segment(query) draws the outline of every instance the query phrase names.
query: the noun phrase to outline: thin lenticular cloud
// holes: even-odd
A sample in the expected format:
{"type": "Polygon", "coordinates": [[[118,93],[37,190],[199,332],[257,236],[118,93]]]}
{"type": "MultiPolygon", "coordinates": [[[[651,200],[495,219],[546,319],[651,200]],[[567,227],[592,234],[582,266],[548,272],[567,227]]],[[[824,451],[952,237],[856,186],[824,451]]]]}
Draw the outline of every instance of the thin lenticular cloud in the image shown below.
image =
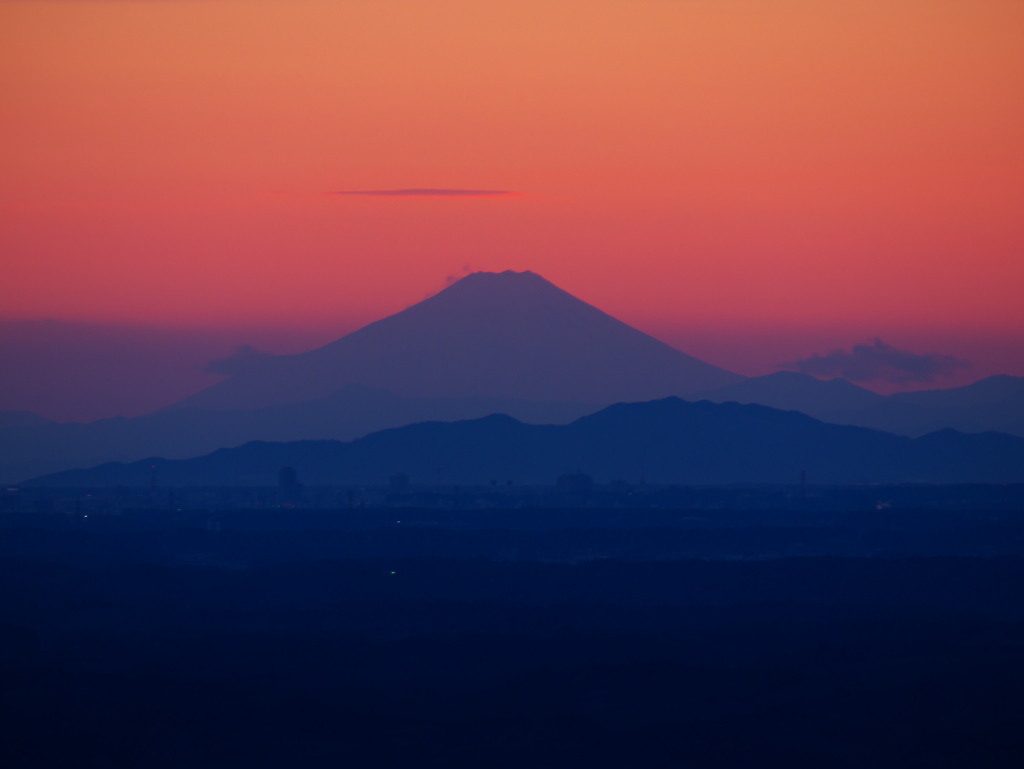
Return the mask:
{"type": "Polygon", "coordinates": [[[333,195],[389,196],[448,196],[455,197],[464,196],[468,197],[487,196],[508,196],[522,194],[513,191],[503,190],[457,189],[411,188],[409,189],[372,190],[360,190],[338,191],[327,193],[333,195]]]}

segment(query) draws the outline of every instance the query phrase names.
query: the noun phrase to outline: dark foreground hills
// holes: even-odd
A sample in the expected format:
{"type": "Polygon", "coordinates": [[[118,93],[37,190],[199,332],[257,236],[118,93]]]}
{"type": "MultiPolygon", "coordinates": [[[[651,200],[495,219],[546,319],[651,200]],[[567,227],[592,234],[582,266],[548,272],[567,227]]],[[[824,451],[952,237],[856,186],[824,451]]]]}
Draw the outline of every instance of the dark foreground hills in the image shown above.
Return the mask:
{"type": "Polygon", "coordinates": [[[800,413],[754,405],[698,403],[669,398],[645,403],[617,404],[566,425],[529,425],[499,414],[476,420],[448,423],[428,422],[382,431],[348,443],[332,441],[256,442],[187,460],[150,459],[130,464],[111,463],[87,470],[68,471],[37,478],[26,485],[60,487],[147,486],[154,468],[162,485],[195,486],[273,485],[282,466],[295,467],[302,482],[312,485],[385,484],[393,474],[406,473],[414,483],[487,484],[493,482],[550,483],[562,473],[584,472],[599,482],[622,480],[672,484],[793,483],[804,470],[815,483],[1007,483],[1024,481],[1024,439],[999,433],[965,434],[948,429],[914,439],[864,428],[827,424],[800,413]]]}
{"type": "MultiPolygon", "coordinates": [[[[92,466],[111,461],[129,462],[155,456],[179,460],[254,441],[353,440],[371,433],[418,422],[469,420],[500,412],[530,424],[565,424],[608,405],[571,402],[538,402],[486,396],[421,398],[401,396],[382,389],[353,384],[326,398],[246,410],[185,408],[166,410],[135,418],[112,418],[89,423],[57,423],[24,412],[0,412],[0,481],[15,483],[43,474],[92,466]]],[[[969,433],[996,431],[1024,437],[1024,377],[993,376],[964,387],[881,396],[842,379],[822,381],[801,373],[779,372],[691,396],[687,399],[747,403],[803,412],[824,422],[865,427],[915,437],[948,428],[969,433]]]]}
{"type": "Polygon", "coordinates": [[[425,398],[403,397],[382,389],[350,384],[327,398],[249,410],[173,409],[133,418],[118,417],[87,423],[57,423],[19,412],[0,412],[0,481],[16,483],[33,476],[114,461],[133,461],[152,456],[177,459],[199,456],[221,448],[239,446],[252,441],[352,440],[376,431],[426,421],[453,421],[479,418],[494,413],[503,413],[530,424],[565,424],[600,407],[586,404],[524,401],[497,397],[425,398]]]}

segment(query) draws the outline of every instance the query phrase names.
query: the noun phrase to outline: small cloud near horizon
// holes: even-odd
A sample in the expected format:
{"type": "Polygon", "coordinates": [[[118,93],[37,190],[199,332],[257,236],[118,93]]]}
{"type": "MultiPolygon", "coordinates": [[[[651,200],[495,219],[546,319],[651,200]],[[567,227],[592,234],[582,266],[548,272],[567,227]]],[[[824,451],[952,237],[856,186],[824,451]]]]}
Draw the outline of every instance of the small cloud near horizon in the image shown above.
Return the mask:
{"type": "Polygon", "coordinates": [[[934,381],[938,377],[950,376],[959,370],[969,368],[972,364],[968,361],[949,355],[935,353],[921,354],[899,349],[876,338],[873,344],[856,345],[849,351],[837,350],[825,355],[814,354],[810,357],[787,364],[782,367],[818,377],[842,377],[853,382],[875,382],[882,381],[897,384],[934,381]]]}
{"type": "Polygon", "coordinates": [[[203,367],[203,371],[214,374],[229,375],[235,375],[249,371],[265,360],[276,356],[272,354],[261,351],[245,343],[237,348],[234,353],[224,358],[211,360],[203,367]]]}
{"type": "Polygon", "coordinates": [[[353,190],[334,191],[326,194],[333,195],[401,197],[410,196],[472,197],[489,196],[510,196],[523,194],[514,191],[502,190],[423,188],[411,188],[407,189],[353,190]]]}

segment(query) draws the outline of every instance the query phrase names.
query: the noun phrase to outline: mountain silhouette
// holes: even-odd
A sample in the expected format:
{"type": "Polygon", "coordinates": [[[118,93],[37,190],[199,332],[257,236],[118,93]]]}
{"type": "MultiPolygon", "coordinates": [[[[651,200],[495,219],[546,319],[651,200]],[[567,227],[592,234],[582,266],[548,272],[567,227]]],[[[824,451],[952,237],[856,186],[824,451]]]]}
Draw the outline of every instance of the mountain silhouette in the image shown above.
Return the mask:
{"type": "Polygon", "coordinates": [[[56,422],[33,413],[25,411],[0,411],[0,431],[7,428],[22,429],[29,429],[43,427],[57,424],[56,422]]]}
{"type": "Polygon", "coordinates": [[[929,408],[951,408],[962,409],[1003,405],[1009,401],[1020,400],[1024,395],[1024,378],[1006,375],[995,375],[977,381],[969,385],[953,388],[896,393],[890,396],[892,400],[929,408]]]}
{"type": "Polygon", "coordinates": [[[820,380],[803,373],[783,371],[760,377],[750,378],[725,387],[691,396],[693,400],[704,399],[719,402],[755,403],[775,408],[799,411],[826,422],[866,427],[916,437],[947,428],[973,433],[995,431],[1024,436],[1024,378],[1002,375],[989,377],[962,387],[901,393],[885,396],[879,395],[842,379],[820,380]]]}
{"type": "MultiPolygon", "coordinates": [[[[24,412],[0,412],[0,481],[13,484],[30,477],[114,461],[129,462],[147,457],[186,458],[252,441],[351,440],[384,429],[425,421],[452,421],[473,419],[499,412],[530,424],[563,424],[600,409],[603,404],[542,402],[483,396],[421,398],[401,396],[382,389],[352,384],[325,398],[247,410],[224,410],[189,408],[166,410],[135,418],[111,418],[88,423],[58,423],[24,412]]],[[[842,379],[820,380],[806,374],[786,371],[737,382],[687,399],[758,404],[784,410],[799,411],[825,422],[866,427],[916,438],[948,427],[966,433],[996,431],[1024,437],[1024,378],[996,376],[959,388],[881,396],[842,379]]]]}
{"type": "Polygon", "coordinates": [[[764,376],[751,378],[714,390],[695,394],[688,399],[695,400],[710,400],[717,403],[733,401],[740,403],[754,403],[784,410],[795,410],[815,416],[842,410],[857,410],[872,407],[886,398],[841,378],[821,380],[807,374],[788,371],[780,371],[764,376]]]}
{"type": "Polygon", "coordinates": [[[218,410],[191,408],[166,410],[135,418],[116,417],[88,423],[57,423],[22,412],[0,412],[0,481],[14,483],[41,474],[114,461],[128,462],[148,457],[187,458],[257,440],[288,441],[319,439],[352,440],[376,431],[424,421],[452,421],[479,418],[500,411],[528,423],[567,423],[585,414],[598,410],[601,406],[569,403],[524,401],[498,397],[423,398],[403,397],[382,389],[352,384],[326,398],[248,410],[218,410]]]}
{"type": "Polygon", "coordinates": [[[734,403],[688,402],[674,397],[645,403],[617,404],[566,425],[526,425],[502,414],[453,423],[426,422],[378,432],[349,443],[333,441],[257,442],[188,460],[149,459],[131,464],[112,464],[36,478],[26,485],[60,487],[145,486],[155,465],[162,484],[189,486],[273,486],[280,466],[294,467],[308,485],[383,485],[393,473],[407,473],[415,483],[485,484],[495,479],[510,479],[518,483],[550,484],[562,473],[583,470],[598,482],[645,477],[652,483],[709,484],[745,482],[794,483],[803,469],[815,483],[1004,483],[1024,481],[1024,439],[997,433],[966,435],[949,429],[915,439],[858,427],[827,424],[797,412],[734,403]]]}
{"type": "Polygon", "coordinates": [[[181,401],[170,408],[249,409],[327,397],[349,383],[387,389],[399,395],[421,397],[493,396],[536,401],[568,401],[604,405],[619,401],[640,401],[712,389],[741,381],[743,377],[695,359],[639,331],[563,291],[533,272],[505,272],[499,273],[475,272],[430,298],[310,352],[255,360],[241,373],[181,401]]]}

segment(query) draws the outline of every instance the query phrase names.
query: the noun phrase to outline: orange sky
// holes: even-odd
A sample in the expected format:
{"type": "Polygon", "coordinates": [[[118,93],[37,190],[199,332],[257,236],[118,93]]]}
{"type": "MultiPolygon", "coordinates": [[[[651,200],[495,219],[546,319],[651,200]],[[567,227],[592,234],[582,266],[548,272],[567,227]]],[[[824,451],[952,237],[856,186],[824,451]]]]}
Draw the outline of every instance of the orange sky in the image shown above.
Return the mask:
{"type": "Polygon", "coordinates": [[[531,269],[625,320],[673,339],[754,329],[846,329],[837,344],[882,334],[890,339],[1024,337],[1024,4],[1017,0],[512,0],[108,0],[0,0],[0,244],[5,273],[0,285],[0,316],[182,326],[348,326],[403,308],[467,269],[531,269]],[[503,197],[371,197],[326,195],[333,190],[413,188],[508,189],[523,195],[503,197]]]}

